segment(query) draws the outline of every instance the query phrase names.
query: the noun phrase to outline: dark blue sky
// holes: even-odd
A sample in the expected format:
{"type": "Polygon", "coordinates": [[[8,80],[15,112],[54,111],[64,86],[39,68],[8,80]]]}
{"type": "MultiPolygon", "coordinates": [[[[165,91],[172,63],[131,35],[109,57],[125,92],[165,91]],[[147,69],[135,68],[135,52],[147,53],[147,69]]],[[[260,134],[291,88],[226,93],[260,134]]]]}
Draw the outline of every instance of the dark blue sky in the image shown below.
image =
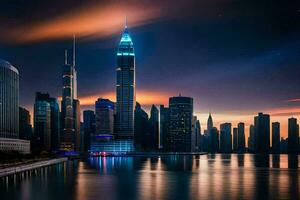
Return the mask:
{"type": "Polygon", "coordinates": [[[95,28],[94,33],[91,25],[88,32],[83,32],[83,24],[73,27],[78,39],[77,50],[78,92],[80,97],[97,96],[114,91],[116,58],[115,54],[122,29],[123,17],[128,14],[129,30],[134,42],[136,57],[136,74],[138,91],[145,91],[175,95],[179,93],[195,97],[195,111],[207,113],[209,109],[216,113],[231,113],[238,114],[287,109],[282,114],[299,114],[299,101],[291,103],[286,100],[300,98],[300,8],[299,1],[274,1],[238,0],[200,1],[145,1],[112,1],[89,1],[88,6],[85,1],[50,1],[21,1],[12,0],[0,2],[0,57],[9,61],[19,69],[21,78],[21,105],[32,107],[35,91],[47,91],[53,96],[61,96],[61,67],[63,63],[64,48],[72,48],[71,35],[63,35],[64,27],[56,33],[50,32],[57,27],[50,22],[73,21],[75,25],[79,19],[86,17],[88,22],[90,13],[91,24],[99,22],[99,26],[108,32],[95,28]],[[49,29],[43,33],[39,32],[31,37],[27,36],[43,25],[49,29]],[[96,19],[93,13],[97,13],[97,7],[102,18],[96,19]],[[145,9],[145,16],[140,12],[135,15],[135,10],[145,9]],[[113,22],[117,18],[121,18],[116,27],[113,22]]]}

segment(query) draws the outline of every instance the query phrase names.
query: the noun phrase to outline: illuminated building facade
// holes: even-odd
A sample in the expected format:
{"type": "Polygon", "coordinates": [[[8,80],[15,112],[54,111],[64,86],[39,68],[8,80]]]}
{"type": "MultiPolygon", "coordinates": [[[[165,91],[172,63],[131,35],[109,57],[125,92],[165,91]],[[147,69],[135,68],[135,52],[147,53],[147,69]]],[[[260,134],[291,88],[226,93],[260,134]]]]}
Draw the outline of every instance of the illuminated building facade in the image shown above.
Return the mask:
{"type": "Polygon", "coordinates": [[[189,97],[186,97],[178,96],[176,97],[172,97],[169,99],[170,119],[169,130],[170,138],[169,143],[170,151],[175,152],[190,152],[193,150],[192,147],[192,129],[193,107],[193,99],[189,97]]]}
{"type": "Polygon", "coordinates": [[[127,23],[125,29],[122,35],[119,45],[117,53],[117,67],[116,71],[117,75],[116,88],[116,127],[115,136],[118,138],[132,139],[134,135],[134,114],[135,100],[136,102],[135,95],[135,57],[133,43],[131,38],[128,32],[127,23]]]}
{"type": "Polygon", "coordinates": [[[79,150],[80,142],[80,104],[78,99],[77,101],[77,73],[75,67],[75,38],[74,36],[73,51],[73,60],[72,64],[68,64],[68,56],[66,50],[65,57],[65,63],[63,67],[63,75],[62,73],[63,79],[62,99],[61,106],[61,116],[62,134],[60,146],[60,149],[64,151],[70,151],[79,150]]]}

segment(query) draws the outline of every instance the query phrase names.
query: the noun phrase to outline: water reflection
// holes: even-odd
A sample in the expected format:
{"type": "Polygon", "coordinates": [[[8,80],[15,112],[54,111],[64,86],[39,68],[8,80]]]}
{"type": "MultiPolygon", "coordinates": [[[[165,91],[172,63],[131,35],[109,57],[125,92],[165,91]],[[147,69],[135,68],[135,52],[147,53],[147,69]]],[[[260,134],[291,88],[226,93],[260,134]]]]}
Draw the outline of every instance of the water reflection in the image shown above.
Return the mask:
{"type": "Polygon", "coordinates": [[[299,168],[298,167],[298,155],[288,155],[288,168],[295,169],[299,168]]]}
{"type": "Polygon", "coordinates": [[[195,199],[296,199],[300,196],[299,173],[299,156],[295,155],[244,155],[228,154],[218,155],[188,156],[160,156],[146,157],[142,156],[134,157],[120,157],[90,158],[84,161],[70,161],[67,163],[45,168],[41,173],[12,181],[4,181],[0,182],[1,199],[37,199],[92,199],[195,199]]]}
{"type": "Polygon", "coordinates": [[[272,167],[275,168],[280,168],[280,155],[276,154],[277,155],[272,155],[272,167]]]}

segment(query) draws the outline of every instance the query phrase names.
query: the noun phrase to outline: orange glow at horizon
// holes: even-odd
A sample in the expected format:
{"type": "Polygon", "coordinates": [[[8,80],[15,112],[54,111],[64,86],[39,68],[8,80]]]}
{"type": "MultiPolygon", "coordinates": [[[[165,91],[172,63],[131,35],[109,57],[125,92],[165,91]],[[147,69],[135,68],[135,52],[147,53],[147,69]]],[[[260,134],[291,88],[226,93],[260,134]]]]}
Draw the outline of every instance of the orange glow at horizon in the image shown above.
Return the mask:
{"type": "Polygon", "coordinates": [[[281,116],[288,115],[286,116],[299,115],[300,113],[300,107],[290,107],[286,108],[278,108],[270,110],[270,112],[269,113],[274,116],[281,116]]]}
{"type": "MultiPolygon", "coordinates": [[[[136,101],[145,106],[154,104],[157,105],[162,104],[167,105],[168,103],[169,97],[170,95],[165,93],[153,91],[138,91],[136,97],[136,101]]],[[[87,96],[79,97],[80,103],[80,105],[85,106],[94,105],[98,98],[106,98],[111,100],[112,101],[116,101],[116,97],[114,92],[108,92],[103,94],[87,96]]]]}
{"type": "Polygon", "coordinates": [[[124,26],[125,22],[125,16],[127,16],[129,22],[129,26],[132,27],[148,23],[163,16],[164,14],[159,6],[155,6],[152,4],[147,5],[147,9],[144,8],[142,3],[135,1],[131,3],[121,1],[116,3],[107,3],[103,5],[98,4],[83,7],[79,9],[75,9],[73,12],[64,14],[59,16],[55,16],[45,21],[27,25],[29,24],[9,27],[9,34],[5,34],[5,28],[3,35],[6,39],[21,43],[26,42],[31,42],[50,39],[67,38],[75,34],[80,37],[93,36],[99,38],[110,36],[114,34],[119,33],[124,26]]]}
{"type": "MultiPolygon", "coordinates": [[[[219,130],[221,123],[227,122],[232,123],[232,128],[237,126],[239,122],[245,122],[245,134],[246,144],[249,134],[249,128],[251,124],[254,124],[254,118],[257,114],[257,111],[249,111],[241,110],[241,112],[227,113],[229,112],[219,113],[212,113],[214,125],[219,130]],[[244,114],[248,112],[250,114],[244,114]]],[[[267,114],[270,114],[270,140],[271,142],[272,128],[272,122],[280,122],[281,137],[287,138],[288,134],[288,118],[293,117],[297,118],[300,124],[300,106],[298,107],[282,107],[262,110],[267,114]]],[[[173,94],[157,91],[137,91],[136,101],[140,103],[148,113],[152,104],[157,105],[164,104],[162,105],[168,106],[169,97],[174,96],[173,94]]],[[[79,97],[81,107],[82,106],[93,106],[98,98],[106,98],[115,101],[115,92],[108,92],[97,95],[83,96],[79,97]]],[[[194,113],[200,121],[202,134],[206,128],[206,125],[208,116],[208,112],[199,112],[199,110],[195,110],[194,113]]],[[[32,122],[33,122],[33,110],[32,106],[24,106],[30,110],[32,122]]],[[[57,99],[61,100],[61,96],[57,99]]],[[[194,102],[195,106],[198,102],[194,102]]]]}

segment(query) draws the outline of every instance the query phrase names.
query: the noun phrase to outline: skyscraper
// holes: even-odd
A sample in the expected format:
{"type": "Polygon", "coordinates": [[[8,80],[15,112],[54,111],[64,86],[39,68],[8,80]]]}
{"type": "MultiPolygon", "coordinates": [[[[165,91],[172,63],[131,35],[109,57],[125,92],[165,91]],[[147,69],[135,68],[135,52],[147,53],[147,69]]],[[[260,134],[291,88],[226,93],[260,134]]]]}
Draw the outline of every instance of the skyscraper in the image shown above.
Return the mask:
{"type": "Polygon", "coordinates": [[[40,93],[37,93],[36,96],[34,107],[34,135],[33,150],[35,151],[39,151],[43,150],[50,151],[51,149],[51,114],[50,103],[39,96],[40,93]]]}
{"type": "Polygon", "coordinates": [[[254,130],[254,126],[252,123],[249,128],[249,132],[248,143],[248,151],[250,152],[254,152],[255,150],[255,137],[254,130]]]}
{"type": "Polygon", "coordinates": [[[75,137],[74,139],[75,151],[79,152],[80,150],[80,132],[81,118],[80,103],[78,99],[74,99],[73,102],[73,111],[74,129],[75,137]]]}
{"type": "Polygon", "coordinates": [[[155,151],[158,150],[159,144],[159,112],[156,106],[154,105],[152,105],[150,113],[151,113],[148,125],[148,143],[150,143],[149,148],[149,150],[155,151]]]}
{"type": "Polygon", "coordinates": [[[232,151],[232,140],[231,127],[231,123],[225,123],[220,125],[220,152],[223,153],[231,153],[232,151]]]}
{"type": "Polygon", "coordinates": [[[19,138],[19,73],[17,69],[8,62],[0,59],[0,137],[5,138],[15,138],[15,139],[19,138]]]}
{"type": "Polygon", "coordinates": [[[297,119],[292,117],[288,119],[288,153],[294,154],[298,153],[299,147],[299,125],[297,123],[297,119]]]}
{"type": "Polygon", "coordinates": [[[61,138],[60,129],[60,111],[58,102],[56,98],[54,98],[50,97],[48,102],[50,103],[51,119],[51,150],[54,151],[58,151],[60,147],[60,136],[61,138]]]}
{"type": "Polygon", "coordinates": [[[84,135],[84,141],[83,143],[84,147],[84,151],[86,151],[90,150],[91,143],[91,139],[94,138],[95,130],[95,115],[94,111],[90,110],[86,110],[84,111],[83,112],[83,117],[84,135]]]}
{"type": "Polygon", "coordinates": [[[164,107],[164,105],[160,105],[160,127],[159,125],[160,131],[159,135],[160,139],[160,148],[164,150],[165,150],[169,149],[168,145],[169,131],[169,109],[168,107],[164,107]]]}
{"type": "Polygon", "coordinates": [[[63,67],[63,75],[62,73],[63,81],[62,97],[61,108],[61,117],[62,135],[62,139],[60,149],[64,151],[72,151],[78,149],[79,142],[78,141],[80,137],[80,105],[77,99],[77,73],[75,67],[75,38],[74,36],[73,47],[73,60],[72,64],[69,64],[68,59],[67,50],[65,53],[65,63],[63,67]]]}
{"type": "Polygon", "coordinates": [[[258,116],[255,116],[254,119],[254,123],[255,141],[254,139],[255,147],[255,152],[261,154],[265,154],[269,153],[270,147],[270,117],[268,114],[258,113],[258,116]]]}
{"type": "Polygon", "coordinates": [[[212,117],[210,112],[209,115],[207,122],[207,129],[208,135],[210,132],[211,128],[213,128],[213,122],[212,117]]]}
{"type": "Polygon", "coordinates": [[[136,103],[135,109],[134,126],[135,124],[134,131],[134,145],[136,150],[138,151],[142,151],[146,150],[147,144],[148,142],[146,137],[148,129],[148,114],[142,109],[141,105],[137,102],[136,103]]]}
{"type": "Polygon", "coordinates": [[[237,133],[238,137],[237,135],[238,139],[238,146],[237,151],[240,153],[244,153],[246,149],[245,148],[245,127],[244,123],[240,122],[242,123],[238,123],[238,135],[237,133]]]}
{"type": "Polygon", "coordinates": [[[0,59],[0,151],[17,151],[24,154],[30,153],[30,141],[26,140],[22,140],[18,139],[19,137],[19,73],[17,69],[8,62],[0,59]]]}
{"type": "Polygon", "coordinates": [[[19,107],[19,131],[20,139],[31,140],[32,138],[32,130],[31,119],[30,114],[28,110],[22,107],[19,107]]]}
{"type": "Polygon", "coordinates": [[[135,57],[133,43],[128,31],[127,22],[118,47],[117,56],[117,66],[116,73],[117,71],[116,92],[116,138],[133,138],[134,132],[134,118],[135,96],[135,57]]]}
{"type": "Polygon", "coordinates": [[[169,98],[170,117],[170,121],[169,130],[170,138],[169,142],[170,150],[174,152],[191,152],[192,150],[191,142],[192,138],[192,128],[193,106],[193,99],[189,97],[183,97],[179,95],[180,96],[169,98]]]}
{"type": "Polygon", "coordinates": [[[37,142],[40,146],[40,150],[48,150],[57,151],[59,150],[60,138],[60,115],[58,102],[56,98],[52,98],[48,93],[43,93],[37,92],[36,94],[34,110],[35,138],[35,142],[37,142]],[[48,113],[48,106],[50,110],[50,113],[48,113]],[[49,147],[50,144],[50,149],[49,147]]]}
{"type": "Polygon", "coordinates": [[[272,125],[272,153],[275,154],[279,154],[280,152],[280,123],[278,122],[273,122],[272,125]]]}
{"type": "Polygon", "coordinates": [[[113,134],[114,130],[114,109],[115,105],[114,102],[110,101],[109,99],[105,99],[99,98],[95,103],[95,110],[96,130],[96,134],[113,134]]]}
{"type": "Polygon", "coordinates": [[[192,125],[192,141],[193,145],[192,145],[194,149],[192,150],[195,151],[199,151],[201,143],[200,144],[201,136],[201,128],[199,120],[198,121],[197,116],[193,116],[192,125]]]}
{"type": "Polygon", "coordinates": [[[233,151],[236,152],[237,152],[238,148],[238,128],[233,128],[233,151]]]}
{"type": "Polygon", "coordinates": [[[212,153],[217,153],[219,150],[219,132],[217,128],[216,127],[212,127],[210,130],[209,141],[209,152],[212,153]]]}

